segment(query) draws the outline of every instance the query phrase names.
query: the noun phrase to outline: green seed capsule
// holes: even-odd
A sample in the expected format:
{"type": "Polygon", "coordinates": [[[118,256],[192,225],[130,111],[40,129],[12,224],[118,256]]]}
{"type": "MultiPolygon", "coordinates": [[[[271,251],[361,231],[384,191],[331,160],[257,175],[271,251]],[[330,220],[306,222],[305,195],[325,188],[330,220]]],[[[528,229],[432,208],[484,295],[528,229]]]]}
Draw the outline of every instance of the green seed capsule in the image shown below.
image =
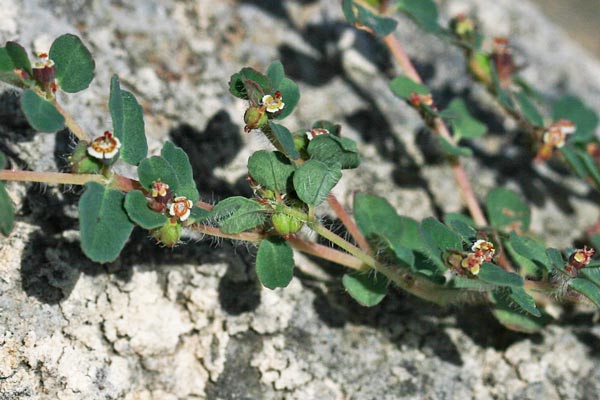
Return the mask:
{"type": "Polygon", "coordinates": [[[268,121],[268,117],[263,108],[259,107],[252,106],[247,109],[244,115],[244,120],[246,124],[244,131],[248,132],[254,129],[259,129],[263,127],[268,121]]]}
{"type": "Polygon", "coordinates": [[[151,232],[152,237],[156,239],[160,243],[168,247],[173,247],[177,245],[180,241],[182,228],[180,222],[173,222],[172,223],[170,219],[165,225],[160,228],[156,229],[151,232]]]}
{"type": "Polygon", "coordinates": [[[283,213],[276,213],[272,215],[272,223],[274,228],[280,235],[285,236],[296,233],[301,229],[303,225],[303,221],[296,218],[283,213]]]}
{"type": "Polygon", "coordinates": [[[77,145],[73,152],[69,158],[69,163],[71,167],[71,172],[79,174],[98,174],[101,172],[102,164],[97,160],[89,156],[87,152],[88,142],[82,141],[77,144],[77,145]]]}

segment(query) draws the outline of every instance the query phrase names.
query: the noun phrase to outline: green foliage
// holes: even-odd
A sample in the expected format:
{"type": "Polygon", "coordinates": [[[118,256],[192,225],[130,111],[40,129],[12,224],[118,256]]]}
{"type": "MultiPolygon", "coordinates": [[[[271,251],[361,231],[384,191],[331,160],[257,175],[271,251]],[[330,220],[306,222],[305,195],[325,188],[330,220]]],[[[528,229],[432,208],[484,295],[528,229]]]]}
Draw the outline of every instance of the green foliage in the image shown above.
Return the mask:
{"type": "Polygon", "coordinates": [[[295,148],[295,146],[292,134],[285,126],[281,125],[271,122],[269,122],[269,126],[276,142],[280,144],[282,152],[287,156],[292,159],[298,159],[300,156],[298,152],[295,148]]]}
{"type": "Polygon", "coordinates": [[[510,235],[510,242],[512,249],[527,259],[532,261],[539,267],[548,271],[548,272],[552,271],[552,266],[548,257],[544,246],[528,236],[519,236],[513,231],[510,235]]]}
{"type": "Polygon", "coordinates": [[[422,236],[427,246],[437,254],[450,249],[457,250],[463,250],[463,241],[461,236],[433,217],[431,217],[423,220],[420,227],[422,236]]]}
{"type": "Polygon", "coordinates": [[[535,126],[540,127],[544,126],[544,122],[542,116],[537,109],[534,103],[532,102],[524,91],[520,91],[516,96],[521,112],[525,118],[531,125],[535,126]]]}
{"type": "Polygon", "coordinates": [[[290,79],[286,77],[282,81],[280,85],[276,88],[281,94],[285,105],[283,109],[279,114],[275,115],[274,119],[280,120],[285,118],[292,113],[294,109],[298,103],[300,98],[300,92],[298,86],[295,82],[290,79]]]}
{"type": "Polygon", "coordinates": [[[264,95],[271,93],[272,89],[271,83],[268,77],[257,71],[251,68],[243,68],[242,70],[231,77],[229,84],[230,93],[236,97],[246,100],[249,100],[252,104],[259,105],[264,95]]]}
{"type": "Polygon", "coordinates": [[[252,178],[265,188],[280,193],[287,193],[291,187],[291,179],[294,172],[295,168],[283,154],[277,151],[273,152],[262,150],[254,153],[248,160],[248,172],[252,178]]]}
{"type": "Polygon", "coordinates": [[[218,221],[220,229],[224,232],[230,234],[236,234],[256,227],[263,224],[265,219],[265,208],[259,202],[239,196],[235,196],[223,200],[218,203],[209,214],[208,218],[218,221]]]}
{"type": "Polygon", "coordinates": [[[352,24],[358,23],[371,28],[376,35],[381,37],[386,36],[394,31],[398,22],[390,18],[382,17],[352,0],[343,0],[342,6],[345,17],[352,24]]]}
{"type": "Polygon", "coordinates": [[[320,135],[312,139],[309,143],[307,151],[311,159],[318,160],[332,167],[336,165],[340,165],[342,169],[349,169],[358,167],[360,163],[360,157],[357,149],[356,144],[353,140],[346,138],[341,138],[331,134],[327,135],[320,135]]]}
{"type": "Polygon", "coordinates": [[[496,188],[489,193],[486,200],[486,206],[489,218],[492,225],[500,229],[509,231],[514,230],[528,231],[531,217],[528,205],[513,191],[503,188],[496,188]]]}
{"type": "Polygon", "coordinates": [[[482,123],[473,117],[468,110],[465,102],[461,99],[455,97],[451,102],[446,110],[441,114],[445,117],[448,118],[454,133],[454,139],[457,141],[463,138],[467,138],[471,139],[481,137],[486,133],[487,129],[486,125],[482,123]]]}
{"type": "Polygon", "coordinates": [[[542,316],[538,317],[529,313],[524,313],[522,308],[519,306],[515,307],[516,302],[504,294],[490,293],[490,299],[494,305],[492,309],[492,312],[495,318],[503,325],[509,329],[526,333],[536,333],[543,329],[552,319],[547,313],[540,312],[542,316]]]}
{"type": "Polygon", "coordinates": [[[148,148],[145,133],[145,129],[143,117],[143,110],[136,100],[133,94],[120,88],[120,84],[118,76],[114,75],[111,81],[111,86],[109,102],[109,107],[112,119],[114,135],[121,141],[122,146],[120,152],[121,158],[128,163],[134,165],[138,165],[140,161],[146,157],[148,148]]]}
{"type": "Polygon", "coordinates": [[[174,145],[172,142],[168,141],[163,144],[161,155],[169,164],[175,173],[178,183],[177,191],[170,189],[178,196],[184,196],[193,202],[195,202],[200,198],[193,176],[193,170],[189,158],[183,149],[174,145]]]}
{"type": "Polygon", "coordinates": [[[508,298],[524,311],[536,317],[541,317],[542,315],[540,311],[537,307],[533,298],[521,287],[511,286],[508,290],[508,298]]]}
{"type": "Polygon", "coordinates": [[[568,281],[569,287],[587,298],[597,306],[595,307],[600,307],[600,287],[599,287],[589,280],[582,278],[573,278],[568,281]]]}
{"type": "Polygon", "coordinates": [[[396,3],[399,10],[405,13],[409,16],[424,30],[431,33],[438,33],[442,29],[438,22],[438,12],[436,4],[433,0],[396,0],[396,3]]]}
{"type": "Polygon", "coordinates": [[[523,281],[522,277],[514,273],[508,272],[504,270],[498,266],[494,264],[486,262],[482,264],[478,277],[484,282],[500,286],[516,286],[518,287],[523,286],[523,281]]]}
{"type": "Polygon", "coordinates": [[[294,262],[293,253],[292,249],[286,241],[280,238],[275,237],[271,237],[261,241],[258,250],[256,260],[256,269],[257,275],[261,283],[266,287],[270,289],[281,288],[286,287],[290,282],[293,276],[294,262]]]}
{"type": "Polygon", "coordinates": [[[409,100],[412,94],[425,95],[430,94],[429,89],[425,86],[421,84],[415,82],[411,79],[406,76],[401,76],[397,77],[391,81],[390,86],[391,91],[398,97],[405,100],[409,100]]]}
{"type": "Polygon", "coordinates": [[[342,174],[339,164],[331,166],[317,160],[309,160],[296,171],[293,176],[293,184],[299,199],[311,206],[316,206],[323,202],[327,197],[329,193],[341,178],[342,174]]]}
{"type": "Polygon", "coordinates": [[[138,225],[145,229],[154,229],[163,226],[167,221],[167,216],[152,210],[148,206],[148,200],[141,191],[136,190],[128,193],[125,198],[124,206],[130,219],[138,225]]]}
{"type": "Polygon", "coordinates": [[[95,63],[89,51],[77,36],[70,34],[66,34],[57,38],[53,43],[48,54],[54,62],[56,67],[56,79],[61,89],[68,93],[74,93],[86,89],[94,78],[95,63]]]}
{"type": "Polygon", "coordinates": [[[143,187],[148,190],[151,190],[153,182],[157,182],[160,181],[169,185],[171,191],[176,194],[178,193],[180,183],[176,171],[168,161],[164,157],[158,156],[152,156],[141,161],[138,168],[138,174],[139,180],[143,187]]]}
{"type": "Polygon", "coordinates": [[[363,306],[370,307],[377,305],[383,300],[387,293],[387,289],[389,281],[384,275],[376,274],[373,272],[356,272],[349,274],[344,274],[342,281],[344,287],[350,296],[363,306]]]}
{"type": "Polygon", "coordinates": [[[43,132],[52,132],[60,130],[64,127],[65,119],[51,102],[41,97],[33,90],[29,89],[24,91],[20,101],[22,110],[28,122],[35,130],[43,132]]]}
{"type": "Polygon", "coordinates": [[[93,261],[102,263],[115,261],[128,240],[134,225],[130,220],[123,206],[125,196],[123,192],[109,189],[95,182],[91,182],[85,185],[86,189],[79,201],[79,214],[82,249],[86,256],[93,261]]]}
{"type": "Polygon", "coordinates": [[[572,96],[564,96],[557,101],[553,106],[552,115],[554,120],[565,119],[569,120],[575,124],[576,128],[575,136],[570,141],[587,141],[593,139],[595,136],[595,131],[598,125],[599,121],[598,115],[590,108],[585,105],[579,98],[572,96]]]}
{"type": "Polygon", "coordinates": [[[0,80],[19,87],[26,86],[21,76],[20,76],[14,71],[20,69],[31,75],[31,65],[25,49],[17,43],[8,41],[4,48],[0,48],[0,80]]]}
{"type": "Polygon", "coordinates": [[[468,157],[472,156],[473,152],[470,148],[466,147],[459,146],[449,142],[449,141],[444,138],[440,136],[436,136],[437,139],[442,149],[446,154],[457,157],[468,157]]]}

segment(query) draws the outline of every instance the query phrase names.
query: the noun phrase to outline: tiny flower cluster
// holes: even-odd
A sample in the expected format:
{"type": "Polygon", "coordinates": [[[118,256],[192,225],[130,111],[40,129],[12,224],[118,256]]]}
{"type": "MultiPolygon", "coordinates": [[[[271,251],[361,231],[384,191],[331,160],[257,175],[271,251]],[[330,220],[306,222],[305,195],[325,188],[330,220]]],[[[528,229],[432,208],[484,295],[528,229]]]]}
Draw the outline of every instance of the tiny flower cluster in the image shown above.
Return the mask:
{"type": "Polygon", "coordinates": [[[448,261],[455,271],[462,275],[468,273],[475,276],[479,274],[481,266],[484,262],[492,262],[495,254],[495,249],[493,243],[482,239],[478,240],[472,245],[471,250],[467,255],[453,254],[449,257],[448,261]]]}
{"type": "Polygon", "coordinates": [[[173,198],[173,195],[169,187],[169,185],[160,181],[155,181],[152,186],[151,193],[150,191],[151,198],[148,206],[153,210],[159,212],[165,212],[168,210],[169,215],[182,222],[186,221],[189,217],[194,203],[185,196],[178,196],[173,198]]]}
{"type": "Polygon", "coordinates": [[[276,113],[284,108],[285,104],[282,100],[281,92],[276,91],[274,95],[268,94],[262,97],[261,105],[265,108],[267,112],[272,113],[276,113]]]}
{"type": "Polygon", "coordinates": [[[536,160],[541,161],[549,160],[555,150],[564,146],[568,137],[576,131],[575,125],[570,120],[562,119],[553,123],[544,134],[542,138],[543,143],[538,150],[536,160]]]}
{"type": "Polygon", "coordinates": [[[37,58],[32,67],[32,71],[34,79],[45,87],[49,85],[52,91],[56,91],[55,78],[56,69],[54,61],[50,59],[48,53],[38,53],[37,58]]]}
{"type": "Polygon", "coordinates": [[[110,131],[105,131],[103,135],[94,139],[87,147],[87,153],[91,156],[105,163],[109,164],[113,162],[118,154],[121,147],[121,143],[119,139],[113,135],[110,131]]]}
{"type": "Polygon", "coordinates": [[[592,248],[588,249],[585,245],[583,249],[578,249],[570,255],[568,262],[565,266],[566,271],[573,276],[577,276],[578,272],[583,268],[588,265],[591,261],[592,256],[595,254],[595,250],[592,248]]]}

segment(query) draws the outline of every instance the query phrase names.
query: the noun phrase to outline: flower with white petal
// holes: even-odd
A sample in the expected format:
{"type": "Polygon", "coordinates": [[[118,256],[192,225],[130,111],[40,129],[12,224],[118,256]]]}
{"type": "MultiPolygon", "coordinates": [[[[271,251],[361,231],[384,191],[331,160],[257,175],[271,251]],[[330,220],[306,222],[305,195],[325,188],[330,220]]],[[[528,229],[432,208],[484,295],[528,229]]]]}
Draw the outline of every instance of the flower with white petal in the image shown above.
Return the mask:
{"type": "Polygon", "coordinates": [[[281,92],[277,91],[273,96],[269,94],[262,97],[261,104],[264,108],[265,106],[266,111],[270,113],[276,113],[284,108],[285,104],[282,100],[281,92]]]}
{"type": "Polygon", "coordinates": [[[317,136],[328,134],[330,133],[327,129],[321,128],[314,128],[305,132],[307,136],[309,141],[316,137],[317,136]]]}
{"type": "Polygon", "coordinates": [[[103,135],[95,139],[88,145],[87,149],[87,153],[91,156],[100,160],[110,160],[114,158],[119,152],[121,145],[120,140],[116,137],[109,131],[105,131],[103,135]]]}
{"type": "Polygon", "coordinates": [[[191,213],[191,210],[193,206],[193,202],[184,196],[179,196],[174,198],[169,207],[169,214],[174,217],[178,218],[182,222],[188,219],[191,213]]]}

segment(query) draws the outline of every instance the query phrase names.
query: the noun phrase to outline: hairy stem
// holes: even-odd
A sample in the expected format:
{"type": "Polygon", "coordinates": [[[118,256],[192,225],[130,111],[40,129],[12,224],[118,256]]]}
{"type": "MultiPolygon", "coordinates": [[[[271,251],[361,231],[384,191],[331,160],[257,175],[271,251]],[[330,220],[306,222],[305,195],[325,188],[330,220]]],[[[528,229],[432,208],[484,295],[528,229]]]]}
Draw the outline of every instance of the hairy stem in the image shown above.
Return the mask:
{"type": "Polygon", "coordinates": [[[354,239],[360,248],[369,254],[371,251],[370,247],[366,239],[362,233],[358,228],[356,224],[352,218],[337,199],[331,192],[327,199],[329,204],[336,215],[344,225],[350,234],[354,239]]]}
{"type": "Polygon", "coordinates": [[[55,97],[52,102],[52,103],[60,114],[65,118],[65,124],[74,135],[80,139],[78,140],[87,141],[91,141],[90,136],[79,126],[68,112],[62,108],[62,107],[57,101],[55,97]]]}
{"type": "Polygon", "coordinates": [[[89,182],[97,182],[104,185],[106,182],[105,178],[101,175],[93,174],[76,174],[52,172],[22,171],[23,170],[0,170],[0,180],[7,180],[31,182],[36,182],[54,184],[62,184],[83,185],[89,182]]]}
{"type": "MultiPolygon", "coordinates": [[[[471,185],[464,168],[460,159],[455,159],[452,163],[452,170],[455,179],[460,189],[461,195],[473,219],[477,225],[482,226],[487,225],[487,220],[475,196],[471,185]]],[[[384,37],[384,42],[401,68],[407,76],[417,83],[423,83],[421,78],[399,40],[392,34],[384,37]]],[[[434,132],[442,137],[451,143],[454,142],[447,127],[441,118],[435,118],[433,128],[434,132]]]]}

